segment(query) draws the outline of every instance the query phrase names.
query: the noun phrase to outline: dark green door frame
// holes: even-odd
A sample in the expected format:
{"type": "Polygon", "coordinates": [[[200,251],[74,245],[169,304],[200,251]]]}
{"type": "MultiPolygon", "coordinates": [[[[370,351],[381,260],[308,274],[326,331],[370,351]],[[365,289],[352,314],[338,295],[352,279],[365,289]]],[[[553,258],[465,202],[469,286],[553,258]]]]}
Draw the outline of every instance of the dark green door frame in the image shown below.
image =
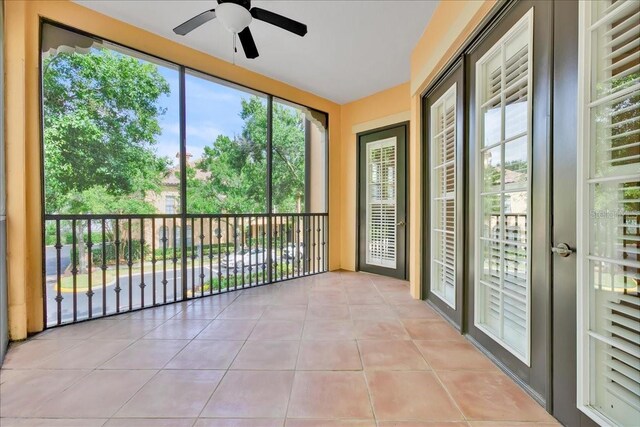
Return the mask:
{"type": "Polygon", "coordinates": [[[404,122],[371,130],[357,134],[356,139],[357,148],[356,165],[356,199],[357,203],[356,216],[356,270],[373,273],[405,280],[409,272],[408,257],[409,234],[408,232],[409,222],[407,193],[408,195],[407,145],[409,137],[409,122],[404,122]],[[388,268],[366,264],[366,247],[364,243],[366,239],[366,194],[362,187],[365,183],[366,171],[366,144],[395,136],[397,140],[397,152],[396,156],[397,174],[397,223],[405,223],[396,227],[397,234],[396,239],[396,268],[388,268]]]}

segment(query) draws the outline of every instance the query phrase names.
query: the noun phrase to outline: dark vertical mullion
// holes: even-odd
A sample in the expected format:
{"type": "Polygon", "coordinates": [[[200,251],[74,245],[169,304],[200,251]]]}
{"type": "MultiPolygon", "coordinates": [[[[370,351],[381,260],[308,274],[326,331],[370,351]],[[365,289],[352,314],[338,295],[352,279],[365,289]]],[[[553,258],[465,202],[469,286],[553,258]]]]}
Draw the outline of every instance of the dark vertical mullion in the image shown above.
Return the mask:
{"type": "Polygon", "coordinates": [[[72,261],[73,265],[72,269],[73,283],[73,322],[77,321],[77,284],[78,262],[78,258],[77,253],[78,249],[77,244],[77,224],[75,218],[72,221],[72,261]]]}
{"type": "Polygon", "coordinates": [[[270,94],[267,99],[267,118],[266,141],[266,160],[267,164],[266,179],[267,218],[267,228],[266,232],[267,236],[266,256],[267,282],[270,283],[273,281],[272,261],[272,225],[271,221],[273,210],[273,202],[272,198],[273,182],[272,176],[273,158],[272,154],[273,148],[273,98],[270,94]]]}
{"type": "Polygon", "coordinates": [[[180,201],[181,235],[181,264],[182,298],[183,300],[187,299],[188,286],[187,273],[187,231],[186,227],[187,223],[187,219],[186,180],[186,154],[186,100],[185,67],[180,65],[179,70],[179,106],[180,124],[179,128],[180,132],[180,201]]]}

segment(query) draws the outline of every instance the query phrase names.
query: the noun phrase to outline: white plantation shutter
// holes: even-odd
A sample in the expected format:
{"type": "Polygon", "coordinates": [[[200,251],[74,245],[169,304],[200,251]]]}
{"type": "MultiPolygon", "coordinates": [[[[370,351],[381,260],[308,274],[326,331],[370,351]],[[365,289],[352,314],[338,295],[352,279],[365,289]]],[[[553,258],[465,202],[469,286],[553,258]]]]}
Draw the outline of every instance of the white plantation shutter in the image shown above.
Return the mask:
{"type": "Polygon", "coordinates": [[[431,277],[430,288],[433,293],[455,309],[456,280],[455,265],[455,256],[456,250],[455,241],[456,229],[455,225],[456,169],[456,86],[455,84],[431,106],[430,142],[431,152],[431,237],[431,277]]]}
{"type": "Polygon", "coordinates": [[[396,159],[396,150],[397,142],[395,137],[367,144],[367,179],[366,186],[367,202],[366,206],[367,224],[367,242],[366,263],[389,268],[396,268],[396,220],[397,216],[396,207],[396,172],[397,168],[396,159]]]}
{"type": "Polygon", "coordinates": [[[477,111],[478,171],[476,183],[476,240],[475,325],[525,363],[529,365],[530,349],[530,291],[529,287],[530,231],[530,142],[531,138],[530,119],[531,80],[533,10],[531,10],[506,33],[476,64],[477,99],[479,104],[477,111]]]}
{"type": "Polygon", "coordinates": [[[640,278],[640,3],[633,1],[599,1],[580,3],[581,24],[580,35],[583,39],[581,50],[581,100],[580,149],[579,238],[578,246],[579,262],[578,284],[582,302],[579,308],[579,335],[582,341],[579,347],[580,377],[585,379],[579,390],[581,407],[598,422],[623,425],[637,425],[640,419],[640,298],[638,293],[640,278]]]}

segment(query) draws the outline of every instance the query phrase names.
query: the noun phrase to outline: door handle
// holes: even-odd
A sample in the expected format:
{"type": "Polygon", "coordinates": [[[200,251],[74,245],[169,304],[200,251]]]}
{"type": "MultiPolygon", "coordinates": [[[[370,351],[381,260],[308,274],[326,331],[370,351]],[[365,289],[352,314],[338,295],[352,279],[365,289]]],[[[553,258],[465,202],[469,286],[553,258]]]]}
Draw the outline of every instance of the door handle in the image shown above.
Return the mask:
{"type": "Polygon", "coordinates": [[[402,220],[396,224],[398,225],[396,226],[405,226],[405,222],[406,221],[402,220]]]}
{"type": "Polygon", "coordinates": [[[567,257],[571,255],[574,251],[574,250],[570,248],[568,244],[564,243],[561,243],[556,246],[551,248],[552,253],[556,254],[562,257],[567,257]]]}

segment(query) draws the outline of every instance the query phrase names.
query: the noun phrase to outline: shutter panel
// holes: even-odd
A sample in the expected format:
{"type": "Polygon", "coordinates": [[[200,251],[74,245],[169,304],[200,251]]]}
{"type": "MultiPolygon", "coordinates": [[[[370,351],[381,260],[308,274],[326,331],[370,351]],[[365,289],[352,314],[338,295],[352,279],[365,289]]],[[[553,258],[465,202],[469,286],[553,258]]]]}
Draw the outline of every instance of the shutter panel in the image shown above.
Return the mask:
{"type": "Polygon", "coordinates": [[[430,290],[455,310],[456,280],[455,265],[456,205],[456,84],[455,84],[431,106],[430,144],[431,150],[431,228],[431,275],[430,290]]]}
{"type": "Polygon", "coordinates": [[[586,379],[581,395],[581,404],[591,416],[612,424],[635,425],[640,418],[640,298],[638,294],[640,279],[640,5],[637,1],[598,1],[581,3],[581,35],[586,39],[582,51],[582,119],[580,145],[583,170],[581,178],[581,207],[583,227],[579,244],[579,293],[584,294],[580,327],[586,337],[579,350],[586,379]]]}
{"type": "Polygon", "coordinates": [[[395,137],[367,144],[367,181],[366,185],[367,197],[367,247],[366,260],[367,264],[380,266],[388,268],[396,268],[396,172],[397,168],[396,161],[396,150],[397,142],[395,137]]]}
{"type": "Polygon", "coordinates": [[[530,110],[533,14],[531,10],[506,33],[476,64],[477,99],[480,105],[477,110],[478,172],[476,183],[476,242],[475,325],[525,363],[529,365],[530,347],[529,231],[530,159],[530,110]]]}

